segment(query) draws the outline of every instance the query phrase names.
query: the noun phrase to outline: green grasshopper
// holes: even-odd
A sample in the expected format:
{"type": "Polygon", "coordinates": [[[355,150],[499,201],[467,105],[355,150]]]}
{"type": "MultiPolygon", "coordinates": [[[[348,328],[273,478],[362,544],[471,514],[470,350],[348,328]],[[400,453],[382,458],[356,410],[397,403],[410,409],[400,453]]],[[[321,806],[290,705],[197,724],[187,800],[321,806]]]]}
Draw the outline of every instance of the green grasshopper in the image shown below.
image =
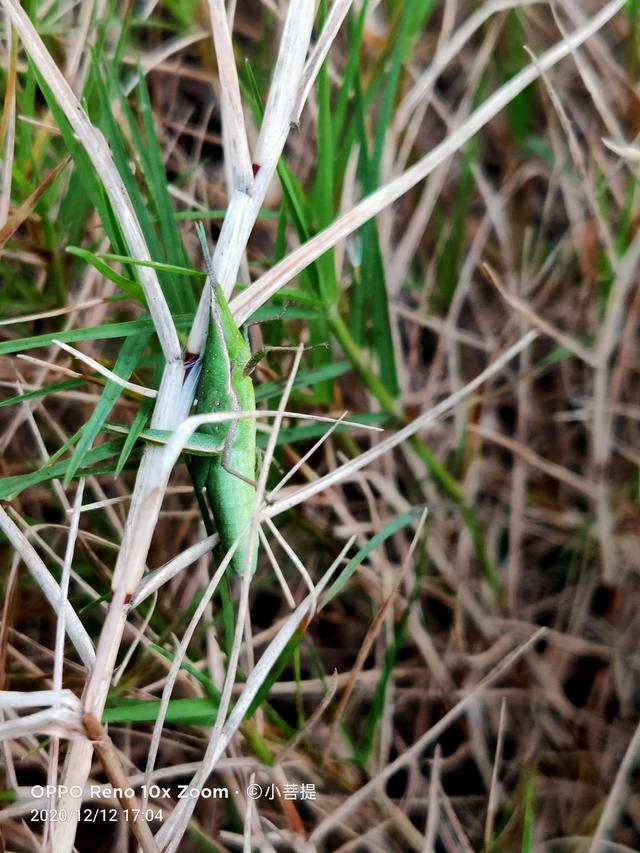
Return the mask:
{"type": "MultiPolygon", "coordinates": [[[[189,467],[201,508],[205,510],[203,495],[205,489],[222,546],[226,551],[242,536],[230,565],[236,573],[242,573],[247,565],[252,575],[256,569],[257,549],[254,544],[249,555],[250,538],[248,528],[253,512],[255,497],[256,453],[256,419],[250,418],[202,426],[202,431],[212,436],[222,449],[220,455],[208,457],[193,457],[189,467]]],[[[255,411],[255,398],[253,382],[249,373],[252,357],[248,343],[234,321],[223,292],[215,279],[204,226],[198,222],[197,229],[211,286],[211,302],[209,327],[196,394],[196,413],[255,411]]]]}

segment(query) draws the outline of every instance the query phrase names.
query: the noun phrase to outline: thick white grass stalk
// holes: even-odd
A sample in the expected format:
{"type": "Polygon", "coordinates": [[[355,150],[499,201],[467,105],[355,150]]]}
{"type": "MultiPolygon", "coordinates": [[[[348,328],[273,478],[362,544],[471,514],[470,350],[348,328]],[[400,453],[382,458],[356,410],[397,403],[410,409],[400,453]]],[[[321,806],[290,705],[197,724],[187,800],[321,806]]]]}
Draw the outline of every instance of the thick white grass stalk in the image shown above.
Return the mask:
{"type": "Polygon", "coordinates": [[[298,122],[314,82],[333,42],[354,0],[335,0],[328,15],[322,31],[306,63],[295,105],[292,114],[292,121],[298,122]]]}
{"type": "MultiPolygon", "coordinates": [[[[5,132],[3,162],[0,171],[0,227],[4,227],[8,219],[10,208],[13,166],[15,147],[15,79],[14,81],[14,90],[7,108],[7,114],[3,117],[5,122],[5,132]]],[[[13,33],[5,10],[6,53],[10,63],[13,49],[12,45],[13,33]]]]}
{"type": "Polygon", "coordinates": [[[37,735],[46,735],[52,737],[69,739],[81,737],[81,719],[79,708],[73,710],[67,707],[50,707],[42,711],[8,720],[0,723],[0,740],[15,739],[37,735]]]}
{"type": "Polygon", "coordinates": [[[54,610],[59,614],[64,610],[65,630],[83,663],[87,668],[91,668],[95,661],[95,652],[90,638],[72,606],[62,597],[60,587],[40,557],[26,537],[0,505],[0,528],[24,563],[30,574],[54,610]]]}
{"type": "MultiPolygon", "coordinates": [[[[82,477],[78,483],[71,516],[60,585],[62,601],[67,602],[71,569],[79,527],[80,515],[84,490],[85,481],[82,477]]],[[[62,692],[64,661],[65,629],[65,609],[61,608],[57,621],[54,651],[53,686],[54,690],[62,692]]],[[[49,764],[47,778],[47,784],[51,786],[50,790],[55,790],[58,777],[59,749],[59,739],[53,736],[49,753],[49,764]]],[[[55,807],[57,798],[53,795],[50,800],[51,808],[55,807]]],[[[45,829],[47,834],[51,832],[50,821],[45,829]]]]}
{"type": "MultiPolygon", "coordinates": [[[[236,281],[238,270],[250,235],[273,177],[291,126],[293,105],[299,88],[312,31],[315,7],[314,0],[298,0],[289,4],[277,61],[252,164],[257,171],[249,188],[234,187],[212,258],[212,265],[217,282],[222,288],[226,297],[230,296],[236,281]]],[[[208,279],[204,287],[193,326],[187,344],[187,349],[192,353],[202,353],[208,327],[208,279]]]]}
{"type": "Polygon", "coordinates": [[[16,691],[0,691],[0,709],[11,709],[16,710],[28,708],[43,707],[57,705],[79,713],[80,709],[80,701],[72,691],[67,689],[55,689],[28,692],[16,691]]]}
{"type": "Polygon", "coordinates": [[[226,11],[223,0],[209,0],[209,7],[220,85],[221,106],[224,140],[225,165],[229,164],[232,177],[232,187],[241,190],[248,191],[253,183],[252,165],[242,107],[239,84],[226,11]]]}
{"type": "Polygon", "coordinates": [[[315,0],[299,0],[290,3],[285,21],[277,60],[254,156],[254,162],[259,171],[256,177],[256,184],[272,177],[285,142],[293,119],[293,108],[295,104],[295,97],[301,81],[312,32],[315,9],[315,0]]]}

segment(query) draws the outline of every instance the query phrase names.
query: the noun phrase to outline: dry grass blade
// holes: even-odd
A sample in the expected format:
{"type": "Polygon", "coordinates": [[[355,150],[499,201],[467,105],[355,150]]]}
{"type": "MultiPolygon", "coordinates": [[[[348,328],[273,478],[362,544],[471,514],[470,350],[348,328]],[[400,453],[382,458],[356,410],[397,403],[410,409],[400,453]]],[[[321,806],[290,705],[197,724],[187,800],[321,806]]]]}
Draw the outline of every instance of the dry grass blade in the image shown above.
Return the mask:
{"type": "Polygon", "coordinates": [[[614,783],[608,796],[589,847],[589,853],[596,853],[609,843],[605,840],[611,833],[627,801],[631,775],[640,757],[640,724],[635,730],[619,766],[614,783]]]}
{"type": "Polygon", "coordinates": [[[95,661],[95,652],[92,642],[80,620],[68,601],[62,598],[60,587],[52,578],[46,566],[27,539],[17,526],[9,517],[3,507],[0,507],[0,528],[21,558],[36,584],[39,586],[50,605],[57,612],[64,610],[65,616],[65,630],[86,668],[91,668],[95,661]]]}
{"type": "Polygon", "coordinates": [[[200,622],[210,601],[222,579],[237,548],[239,539],[227,553],[215,572],[194,613],[178,647],[175,651],[162,693],[159,711],[155,722],[145,770],[145,779],[149,785],[154,768],[167,709],[176,680],[194,633],[200,622]]]}
{"type": "Polygon", "coordinates": [[[442,758],[440,745],[436,745],[433,758],[429,786],[429,794],[428,817],[427,824],[425,830],[424,846],[423,849],[424,853],[434,853],[438,833],[440,780],[442,758]]]}
{"type": "Polygon", "coordinates": [[[488,279],[495,287],[501,296],[509,305],[526,319],[543,334],[547,335],[591,367],[595,367],[597,363],[596,356],[570,336],[555,328],[541,317],[528,305],[516,296],[508,292],[501,282],[496,272],[486,261],[482,266],[488,279]]]}
{"type": "Polygon", "coordinates": [[[144,3],[120,20],[116,3],[29,4],[3,0],[0,228],[2,395],[0,535],[6,551],[0,630],[0,740],[4,846],[14,850],[254,850],[419,851],[640,849],[636,774],[640,547],[638,502],[640,265],[637,150],[640,3],[617,0],[500,0],[275,2],[144,3]],[[234,510],[213,484],[219,463],[229,472],[241,448],[247,488],[229,477],[244,517],[229,537],[234,510]],[[194,490],[192,470],[208,468],[206,491],[194,490]],[[222,322],[211,324],[214,283],[222,322]],[[208,229],[197,250],[193,219],[208,229]],[[53,808],[71,819],[41,821],[53,808]]]}
{"type": "Polygon", "coordinates": [[[225,136],[225,148],[226,160],[231,168],[232,180],[229,188],[249,191],[253,182],[252,165],[243,114],[237,73],[225,7],[222,0],[209,0],[209,7],[220,80],[221,106],[223,118],[223,132],[225,136]]]}
{"type": "Polygon", "coordinates": [[[543,459],[527,447],[507,437],[485,427],[471,426],[471,430],[474,434],[500,445],[525,460],[532,468],[537,469],[552,477],[561,481],[590,498],[596,498],[596,487],[590,480],[556,464],[543,459]]]}
{"type": "Polygon", "coordinates": [[[537,332],[530,331],[508,349],[488,367],[462,388],[391,436],[378,443],[375,447],[307,486],[302,487],[292,494],[276,502],[271,506],[266,508],[264,513],[267,517],[272,517],[310,499],[316,494],[347,478],[357,471],[379,458],[393,448],[402,444],[411,436],[432,426],[452,409],[461,401],[468,397],[491,377],[497,375],[509,361],[531,345],[537,336],[537,332]]]}
{"type": "Polygon", "coordinates": [[[95,298],[78,305],[74,305],[42,312],[14,317],[0,320],[0,326],[3,326],[29,322],[68,314],[95,307],[104,304],[103,298],[95,298]]]}
{"type": "Polygon", "coordinates": [[[394,579],[392,588],[389,592],[368,629],[364,641],[359,649],[357,658],[351,671],[349,681],[341,697],[334,715],[333,730],[336,727],[346,708],[355,685],[356,680],[363,668],[372,646],[382,626],[384,617],[393,603],[409,568],[419,541],[423,533],[427,518],[427,512],[425,508],[418,522],[414,536],[402,566],[394,579]]]}
{"type": "Polygon", "coordinates": [[[318,73],[354,0],[334,0],[321,33],[308,58],[300,81],[299,90],[290,117],[293,122],[299,122],[301,114],[318,73]]]}
{"type": "Polygon", "coordinates": [[[499,805],[501,787],[499,782],[500,766],[504,741],[506,717],[506,701],[503,700],[500,710],[500,716],[498,730],[498,735],[492,772],[491,785],[487,808],[487,815],[485,824],[484,839],[485,846],[489,848],[493,835],[493,829],[496,812],[499,805]]]}
{"type": "Polygon", "coordinates": [[[41,735],[68,740],[78,737],[81,717],[79,707],[74,710],[64,707],[52,707],[38,712],[0,722],[0,741],[9,740],[15,740],[41,735]]]}
{"type": "Polygon", "coordinates": [[[483,680],[403,753],[351,796],[344,801],[341,806],[319,824],[311,835],[311,840],[316,843],[320,842],[334,826],[339,825],[355,808],[361,801],[371,794],[399,769],[410,763],[413,759],[439,738],[449,725],[467,710],[468,706],[477,700],[482,691],[495,681],[524,655],[545,635],[545,629],[539,629],[530,638],[507,655],[483,680]]]}
{"type": "Polygon", "coordinates": [[[124,772],[113,743],[98,720],[92,714],[83,714],[82,723],[87,734],[100,758],[106,775],[115,790],[121,792],[118,798],[123,809],[133,816],[132,825],[132,830],[141,846],[143,853],[159,853],[159,849],[152,834],[146,819],[145,814],[138,799],[128,794],[129,788],[128,780],[124,772]]]}
{"type": "Polygon", "coordinates": [[[624,6],[624,0],[613,0],[583,26],[541,55],[537,62],[529,65],[482,103],[469,118],[413,166],[365,199],[266,273],[232,301],[231,306],[234,316],[239,323],[246,321],[256,308],[319,257],[394,202],[430,174],[456,152],[543,72],[558,63],[605,25],[624,6]]]}
{"type": "Polygon", "coordinates": [[[5,244],[23,224],[32,213],[40,200],[71,160],[70,156],[67,156],[55,167],[48,174],[18,209],[11,214],[0,229],[0,247],[4,246],[5,244]]]}
{"type": "Polygon", "coordinates": [[[180,555],[144,577],[130,603],[131,608],[137,607],[164,584],[187,567],[212,551],[218,543],[219,539],[218,535],[214,534],[193,545],[184,551],[180,555]]]}
{"type": "Polygon", "coordinates": [[[6,38],[6,52],[9,57],[2,115],[0,119],[0,147],[4,148],[4,161],[2,169],[2,179],[0,195],[0,227],[4,228],[8,220],[11,200],[12,172],[14,157],[15,135],[15,98],[17,63],[17,54],[15,34],[11,27],[7,13],[3,9],[4,15],[6,38]]]}
{"type": "Polygon", "coordinates": [[[128,381],[123,379],[102,365],[94,359],[71,346],[61,341],[53,340],[52,343],[70,354],[75,358],[86,364],[94,370],[121,387],[147,398],[154,399],[157,397],[157,391],[128,381]]]}
{"type": "Polygon", "coordinates": [[[633,163],[640,162],[640,149],[634,146],[624,144],[620,144],[608,139],[602,139],[603,142],[610,150],[633,163]]]}

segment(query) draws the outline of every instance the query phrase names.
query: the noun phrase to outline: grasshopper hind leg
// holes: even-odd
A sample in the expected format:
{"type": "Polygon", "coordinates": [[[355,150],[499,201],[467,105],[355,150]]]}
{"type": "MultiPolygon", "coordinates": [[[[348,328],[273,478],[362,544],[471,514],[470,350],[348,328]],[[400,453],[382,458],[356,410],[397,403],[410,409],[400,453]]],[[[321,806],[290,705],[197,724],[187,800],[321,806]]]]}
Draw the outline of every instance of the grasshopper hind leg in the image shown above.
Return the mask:
{"type": "Polygon", "coordinates": [[[236,477],[250,486],[255,489],[257,486],[257,479],[249,477],[234,468],[231,463],[231,456],[233,451],[233,447],[237,430],[238,422],[234,421],[230,426],[221,456],[220,464],[222,469],[230,475],[236,477]]]}

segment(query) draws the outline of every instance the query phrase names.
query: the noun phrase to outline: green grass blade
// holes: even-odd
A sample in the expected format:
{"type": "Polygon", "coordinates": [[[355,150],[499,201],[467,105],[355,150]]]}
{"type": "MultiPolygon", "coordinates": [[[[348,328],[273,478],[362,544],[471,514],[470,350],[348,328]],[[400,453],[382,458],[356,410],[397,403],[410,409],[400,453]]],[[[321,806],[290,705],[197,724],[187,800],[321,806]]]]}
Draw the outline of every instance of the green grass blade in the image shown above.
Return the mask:
{"type": "MultiPolygon", "coordinates": [[[[112,100],[118,101],[125,116],[130,112],[127,104],[121,94],[120,85],[114,80],[112,71],[106,65],[106,74],[109,85],[105,82],[95,63],[92,70],[98,104],[97,113],[98,124],[108,140],[114,161],[130,199],[134,211],[152,258],[158,260],[163,259],[161,247],[148,211],[148,207],[130,167],[130,162],[121,131],[113,115],[112,100]]],[[[171,275],[159,273],[158,278],[172,313],[181,311],[180,288],[175,285],[171,275]]],[[[127,254],[125,249],[119,254],[127,254]]]]}
{"type": "MultiPolygon", "coordinates": [[[[12,500],[27,488],[55,479],[64,478],[69,466],[69,459],[51,465],[47,464],[36,471],[27,474],[11,476],[0,479],[0,500],[12,500]]],[[[77,476],[95,476],[105,473],[113,473],[113,465],[109,466],[100,465],[101,462],[119,455],[121,450],[122,440],[106,442],[89,451],[85,457],[85,468],[76,471],[77,476]]]]}
{"type": "Polygon", "coordinates": [[[121,453],[114,472],[114,476],[119,476],[127,462],[136,442],[145,428],[151,416],[154,404],[151,399],[145,398],[142,402],[136,413],[132,424],[124,442],[121,453]]]}
{"type": "MultiPolygon", "coordinates": [[[[279,431],[275,446],[279,447],[285,444],[294,444],[311,441],[319,438],[327,433],[330,427],[326,422],[304,426],[299,426],[283,428],[279,431]]],[[[387,420],[386,415],[375,414],[350,416],[348,420],[366,425],[381,425],[387,420]]],[[[353,427],[345,425],[340,425],[334,429],[333,434],[349,434],[353,427]]],[[[257,446],[263,449],[266,448],[269,439],[267,435],[259,434],[257,438],[257,446]]]]}
{"type": "MultiPolygon", "coordinates": [[[[368,9],[368,0],[364,1],[356,17],[351,9],[348,16],[348,40],[349,50],[341,84],[333,111],[334,148],[338,150],[341,138],[346,144],[347,151],[351,148],[353,137],[353,131],[348,132],[348,125],[353,129],[353,123],[347,121],[348,111],[355,83],[359,76],[360,66],[360,53],[364,31],[364,26],[368,9]]],[[[341,159],[346,163],[346,156],[341,159]]]]}
{"type": "Polygon", "coordinates": [[[464,151],[453,212],[447,214],[447,226],[449,230],[447,236],[442,242],[442,247],[437,266],[437,286],[443,305],[448,308],[458,283],[460,265],[464,246],[464,231],[475,183],[471,166],[478,160],[477,146],[473,140],[464,151]]]}
{"type": "Polygon", "coordinates": [[[424,510],[423,506],[416,506],[407,512],[395,517],[385,524],[380,531],[373,536],[365,545],[361,547],[326,592],[322,600],[321,608],[324,608],[335,596],[339,594],[355,571],[367,557],[371,553],[387,539],[405,526],[416,521],[424,510]]]}
{"type": "Polygon", "coordinates": [[[393,639],[385,655],[379,679],[369,707],[369,712],[362,730],[360,742],[352,740],[354,747],[354,756],[363,769],[367,767],[375,741],[376,734],[382,717],[384,713],[386,693],[397,662],[398,654],[403,645],[404,637],[404,624],[395,628],[393,639]]]}
{"type": "MultiPolygon", "coordinates": [[[[106,278],[114,283],[124,291],[126,295],[145,305],[145,300],[143,290],[139,283],[120,274],[111,267],[99,256],[89,250],[73,246],[66,246],[66,252],[76,257],[81,258],[86,261],[106,278]]],[[[119,258],[122,256],[114,256],[119,258]]]]}
{"type": "MultiPolygon", "coordinates": [[[[0,355],[5,355],[51,345],[54,340],[58,340],[68,343],[73,343],[81,341],[107,340],[145,334],[153,331],[152,321],[148,316],[137,320],[119,322],[94,327],[63,330],[39,335],[0,342],[0,355]]],[[[174,316],[174,322],[179,330],[189,329],[194,318],[192,314],[174,316]]]]}
{"type": "MultiPolygon", "coordinates": [[[[138,93],[145,134],[145,144],[138,152],[145,167],[145,175],[149,192],[160,226],[160,239],[167,259],[171,259],[173,263],[188,267],[188,259],[174,215],[172,200],[168,190],[167,177],[157,134],[145,78],[140,66],[138,70],[139,76],[138,93]]],[[[195,299],[191,289],[184,289],[176,282],[179,309],[183,312],[195,309],[195,299]]]]}
{"type": "MultiPolygon", "coordinates": [[[[333,165],[335,158],[331,112],[329,74],[326,60],[320,69],[317,86],[318,90],[317,167],[314,184],[310,198],[310,205],[315,214],[316,229],[320,230],[330,225],[334,218],[334,204],[335,178],[333,165]]],[[[327,307],[333,307],[338,301],[338,286],[335,264],[335,251],[332,249],[320,256],[316,262],[318,268],[321,297],[327,307]]],[[[329,340],[330,335],[329,324],[325,321],[310,324],[311,340],[312,345],[329,340]]],[[[332,353],[326,349],[316,351],[311,355],[314,366],[318,367],[332,363],[332,353]]],[[[317,389],[321,399],[332,400],[333,390],[329,382],[323,382],[317,389]]],[[[322,2],[320,6],[320,24],[324,21],[326,3],[322,2]]]]}
{"type": "MultiPolygon", "coordinates": [[[[353,368],[348,361],[338,361],[317,368],[313,368],[302,372],[297,375],[293,384],[293,389],[299,389],[307,386],[311,388],[315,387],[317,383],[333,380],[343,375],[353,368]]],[[[288,380],[280,380],[262,383],[255,388],[256,403],[280,396],[286,385],[288,380]]]]}
{"type": "MultiPolygon", "coordinates": [[[[122,392],[122,387],[114,381],[110,380],[105,387],[91,416],[85,425],[82,436],[70,461],[64,480],[64,485],[68,486],[79,467],[85,464],[85,457],[94,440],[101,430],[106,419],[122,392]]],[[[138,364],[148,340],[147,336],[142,335],[126,338],[114,367],[114,373],[127,381],[138,364]]]]}
{"type": "Polygon", "coordinates": [[[74,162],[79,180],[79,186],[95,208],[112,245],[115,250],[124,253],[125,245],[118,227],[108,198],[96,174],[92,164],[83,148],[77,140],[64,114],[43,78],[30,62],[30,66],[60,131],[66,147],[74,162]]]}
{"type": "MultiPolygon", "coordinates": [[[[168,724],[202,725],[207,726],[214,724],[218,705],[211,697],[202,698],[170,699],[164,721],[168,724]]],[[[129,699],[120,701],[116,704],[111,704],[103,710],[102,720],[106,723],[141,723],[152,722],[156,720],[160,711],[160,700],[139,700],[129,699]]]]}
{"type": "Polygon", "coordinates": [[[25,403],[31,400],[36,399],[50,395],[76,389],[86,385],[86,380],[82,379],[71,379],[49,385],[16,395],[0,402],[0,408],[25,403]]]}
{"type": "Polygon", "coordinates": [[[529,778],[526,783],[522,844],[521,849],[522,853],[532,853],[533,848],[534,812],[534,797],[533,778],[529,778]]]}

